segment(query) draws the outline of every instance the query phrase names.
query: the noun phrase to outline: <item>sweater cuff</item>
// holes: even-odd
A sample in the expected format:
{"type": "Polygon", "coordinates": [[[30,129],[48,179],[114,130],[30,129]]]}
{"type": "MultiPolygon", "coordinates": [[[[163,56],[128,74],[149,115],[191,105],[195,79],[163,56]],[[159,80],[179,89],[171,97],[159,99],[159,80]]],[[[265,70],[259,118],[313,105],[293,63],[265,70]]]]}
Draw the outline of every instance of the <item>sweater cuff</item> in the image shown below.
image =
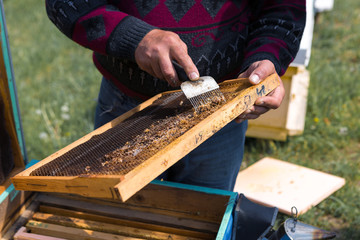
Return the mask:
{"type": "Polygon", "coordinates": [[[125,59],[135,60],[135,51],[138,45],[145,35],[152,30],[157,28],[142,21],[132,16],[128,16],[122,20],[114,30],[110,36],[108,40],[106,50],[107,54],[116,57],[127,58],[125,59]]]}
{"type": "Polygon", "coordinates": [[[241,73],[247,70],[252,63],[263,60],[267,60],[271,61],[274,65],[276,72],[280,75],[284,74],[281,68],[281,66],[278,60],[273,54],[265,52],[260,52],[262,53],[257,53],[250,56],[245,59],[242,65],[240,74],[241,73]]]}

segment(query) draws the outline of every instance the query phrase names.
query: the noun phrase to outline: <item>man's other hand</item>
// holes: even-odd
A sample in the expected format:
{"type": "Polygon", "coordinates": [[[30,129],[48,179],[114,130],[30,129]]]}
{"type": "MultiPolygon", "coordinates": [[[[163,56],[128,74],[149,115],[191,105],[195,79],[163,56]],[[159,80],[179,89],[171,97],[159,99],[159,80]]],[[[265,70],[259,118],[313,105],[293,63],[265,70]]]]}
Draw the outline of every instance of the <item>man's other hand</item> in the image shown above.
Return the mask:
{"type": "MultiPolygon", "coordinates": [[[[256,119],[261,115],[267,112],[271,109],[275,109],[279,107],[285,95],[285,91],[283,83],[280,78],[280,85],[266,96],[258,98],[253,106],[247,110],[234,120],[239,123],[246,119],[256,119]]],[[[268,60],[263,60],[261,61],[255,62],[244,72],[239,75],[239,78],[248,78],[252,84],[258,84],[268,76],[276,72],[274,66],[272,62],[268,60]]]]}

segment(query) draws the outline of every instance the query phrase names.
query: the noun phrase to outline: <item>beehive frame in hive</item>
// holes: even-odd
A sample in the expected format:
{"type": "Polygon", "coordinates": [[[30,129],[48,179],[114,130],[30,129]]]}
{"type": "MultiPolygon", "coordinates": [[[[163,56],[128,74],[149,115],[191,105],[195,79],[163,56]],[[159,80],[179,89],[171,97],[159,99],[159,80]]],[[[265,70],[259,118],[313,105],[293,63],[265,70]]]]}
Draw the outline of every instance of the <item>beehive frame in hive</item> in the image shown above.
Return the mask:
{"type": "Polygon", "coordinates": [[[257,85],[252,86],[247,79],[236,79],[223,82],[220,86],[221,91],[228,88],[235,93],[234,97],[223,104],[208,116],[201,120],[181,135],[169,143],[153,155],[137,165],[129,171],[123,174],[104,174],[100,172],[95,174],[82,174],[71,176],[32,176],[31,173],[45,166],[50,165],[56,160],[71,151],[85,144],[89,141],[123,123],[135,115],[150,108],[160,99],[174,93],[182,93],[178,91],[161,93],[139,105],[135,108],[117,118],[46,158],[33,166],[12,178],[16,190],[51,192],[71,193],[89,197],[110,198],[125,201],[138,191],[195,148],[247,109],[253,105],[257,98],[266,95],[279,85],[279,78],[275,73],[257,85]]]}

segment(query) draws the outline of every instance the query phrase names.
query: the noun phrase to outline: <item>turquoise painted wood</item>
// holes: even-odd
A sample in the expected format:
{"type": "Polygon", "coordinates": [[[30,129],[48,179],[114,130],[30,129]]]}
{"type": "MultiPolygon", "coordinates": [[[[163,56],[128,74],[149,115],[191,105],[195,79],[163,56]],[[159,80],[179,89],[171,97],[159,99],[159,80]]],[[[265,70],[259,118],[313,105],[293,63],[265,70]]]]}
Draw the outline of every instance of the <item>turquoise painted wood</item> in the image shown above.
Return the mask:
{"type": "Polygon", "coordinates": [[[13,114],[15,122],[15,126],[18,139],[21,151],[25,164],[27,163],[27,156],[24,138],[23,134],[23,130],[21,121],[18,101],[15,81],[11,56],[6,25],[4,10],[3,4],[3,0],[1,0],[0,22],[1,32],[1,44],[6,71],[11,100],[13,109],[13,114]]]}

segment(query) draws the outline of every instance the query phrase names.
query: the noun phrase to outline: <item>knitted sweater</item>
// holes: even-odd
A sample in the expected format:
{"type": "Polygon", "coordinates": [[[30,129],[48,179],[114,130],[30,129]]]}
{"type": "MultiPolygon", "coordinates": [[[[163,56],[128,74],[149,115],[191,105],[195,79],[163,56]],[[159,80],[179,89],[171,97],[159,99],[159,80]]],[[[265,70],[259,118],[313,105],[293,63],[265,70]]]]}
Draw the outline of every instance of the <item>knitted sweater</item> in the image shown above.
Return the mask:
{"type": "Polygon", "coordinates": [[[244,0],[222,0],[218,1],[210,0],[119,0],[46,0],[46,6],[47,14],[53,23],[67,36],[79,44],[92,50],[94,63],[100,72],[124,92],[131,96],[145,99],[161,92],[172,89],[167,83],[156,78],[141,70],[136,64],[134,54],[136,48],[141,40],[150,31],[157,28],[176,32],[187,45],[189,54],[197,67],[201,75],[210,75],[218,81],[235,77],[255,61],[267,59],[272,61],[278,74],[282,75],[297,53],[305,24],[306,12],[305,0],[260,0],[256,1],[244,0]]]}

